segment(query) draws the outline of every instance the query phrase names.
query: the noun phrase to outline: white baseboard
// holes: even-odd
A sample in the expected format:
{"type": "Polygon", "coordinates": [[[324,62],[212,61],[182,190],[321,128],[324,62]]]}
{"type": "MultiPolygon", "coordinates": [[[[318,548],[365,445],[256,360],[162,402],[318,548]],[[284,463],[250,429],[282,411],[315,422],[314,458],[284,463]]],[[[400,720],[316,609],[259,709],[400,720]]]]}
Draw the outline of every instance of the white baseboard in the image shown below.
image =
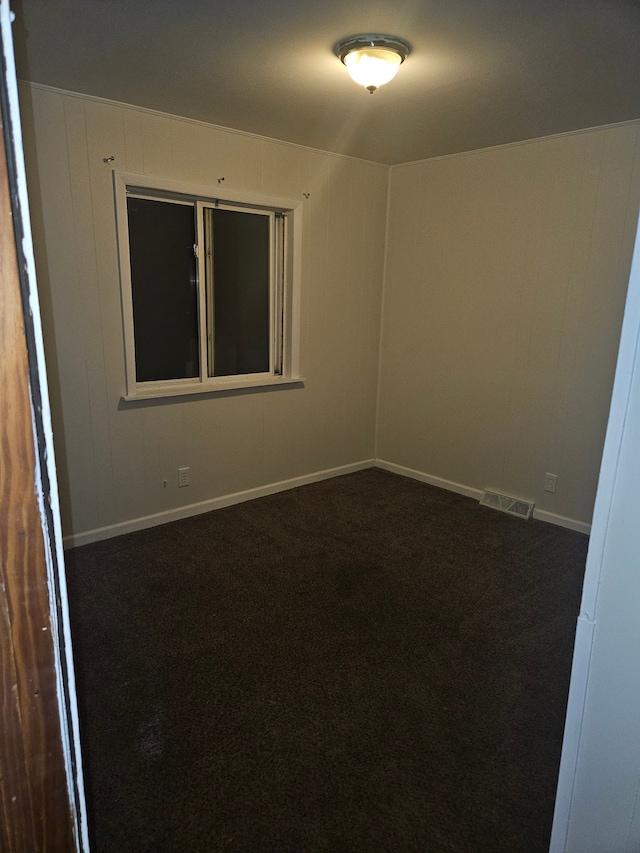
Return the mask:
{"type": "Polygon", "coordinates": [[[62,539],[65,548],[77,547],[128,533],[137,531],[211,511],[312,483],[370,468],[375,466],[375,459],[370,459],[359,462],[324,470],[278,482],[234,493],[114,524],[67,536],[62,539]]]}
{"type": "MultiPolygon", "coordinates": [[[[360,462],[328,469],[195,503],[64,537],[63,544],[65,548],[76,547],[178,520],[312,483],[374,467],[404,476],[475,499],[479,501],[484,491],[383,460],[368,459],[360,462]]],[[[591,528],[589,524],[542,510],[534,509],[533,518],[589,535],[591,528]]]]}
{"type": "Polygon", "coordinates": [[[464,485],[409,468],[382,460],[378,459],[374,462],[376,467],[433,485],[437,487],[479,500],[483,496],[483,491],[464,485]]]}
{"type": "MultiPolygon", "coordinates": [[[[480,490],[461,484],[450,481],[399,465],[378,459],[375,463],[376,467],[421,481],[453,492],[479,500],[484,492],[480,490]]],[[[547,511],[534,508],[533,517],[539,520],[589,535],[591,528],[590,524],[566,517],[547,511]]]]}
{"type": "Polygon", "coordinates": [[[539,520],[579,532],[584,534],[589,535],[591,531],[591,524],[566,517],[547,511],[534,508],[533,515],[535,519],[539,520]]]}

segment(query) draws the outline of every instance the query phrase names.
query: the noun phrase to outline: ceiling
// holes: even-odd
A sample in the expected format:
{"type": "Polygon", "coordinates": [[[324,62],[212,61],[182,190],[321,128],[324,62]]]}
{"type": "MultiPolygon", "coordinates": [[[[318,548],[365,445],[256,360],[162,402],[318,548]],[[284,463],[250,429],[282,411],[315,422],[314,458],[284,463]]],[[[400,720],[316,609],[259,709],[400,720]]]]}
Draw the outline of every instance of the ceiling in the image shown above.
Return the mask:
{"type": "Polygon", "coordinates": [[[640,2],[636,0],[179,0],[13,0],[16,60],[19,78],[379,162],[394,164],[543,136],[565,131],[640,118],[640,2]],[[338,40],[355,34],[378,32],[398,36],[412,44],[412,52],[393,81],[371,95],[351,79],[331,49],[338,40]]]}

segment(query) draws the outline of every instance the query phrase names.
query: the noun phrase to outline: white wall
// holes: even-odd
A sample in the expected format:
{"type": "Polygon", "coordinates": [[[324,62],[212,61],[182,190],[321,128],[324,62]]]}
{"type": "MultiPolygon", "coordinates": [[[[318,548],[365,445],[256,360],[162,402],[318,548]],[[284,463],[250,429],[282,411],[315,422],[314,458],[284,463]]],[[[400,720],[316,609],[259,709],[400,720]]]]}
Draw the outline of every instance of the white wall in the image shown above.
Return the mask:
{"type": "Polygon", "coordinates": [[[388,168],[115,104],[27,85],[20,87],[38,279],[41,290],[65,535],[80,542],[118,531],[133,520],[285,480],[369,460],[373,457],[388,168]],[[126,389],[111,168],[213,185],[224,176],[226,190],[238,189],[296,198],[310,192],[304,208],[301,374],[307,378],[304,387],[123,406],[119,399],[126,389]],[[191,466],[191,487],[177,490],[177,468],[191,466]]]}
{"type": "Polygon", "coordinates": [[[391,168],[388,255],[386,272],[377,449],[378,458],[477,490],[489,488],[531,500],[546,514],[587,524],[591,518],[606,423],[640,194],[639,122],[391,168]],[[556,495],[543,492],[545,471],[559,475],[556,495]]]}
{"type": "Polygon", "coordinates": [[[142,518],[191,511],[187,505],[208,506],[238,493],[374,459],[471,491],[490,488],[535,501],[541,517],[586,527],[591,519],[640,195],[639,122],[388,168],[202,124],[36,86],[22,86],[26,153],[53,404],[65,534],[78,542],[121,531],[142,518]],[[203,183],[225,177],[225,187],[297,197],[310,193],[305,206],[301,367],[306,387],[123,406],[124,364],[111,168],[203,183]],[[382,349],[379,340],[388,175],[390,186],[382,349]],[[192,486],[177,489],[177,467],[191,466],[192,486]],[[556,495],[542,491],[547,470],[560,476],[556,495]]]}

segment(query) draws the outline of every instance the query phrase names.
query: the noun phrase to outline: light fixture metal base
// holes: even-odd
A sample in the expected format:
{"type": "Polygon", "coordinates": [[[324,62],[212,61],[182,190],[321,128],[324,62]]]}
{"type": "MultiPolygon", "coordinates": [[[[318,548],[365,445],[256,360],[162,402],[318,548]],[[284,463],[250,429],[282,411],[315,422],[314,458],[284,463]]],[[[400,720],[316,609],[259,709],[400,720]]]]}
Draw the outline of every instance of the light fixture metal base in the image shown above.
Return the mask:
{"type": "Polygon", "coordinates": [[[334,52],[343,63],[347,54],[353,50],[371,47],[387,48],[397,53],[401,58],[401,64],[411,52],[411,46],[405,41],[397,37],[383,34],[363,34],[349,37],[337,43],[334,47],[334,52]]]}

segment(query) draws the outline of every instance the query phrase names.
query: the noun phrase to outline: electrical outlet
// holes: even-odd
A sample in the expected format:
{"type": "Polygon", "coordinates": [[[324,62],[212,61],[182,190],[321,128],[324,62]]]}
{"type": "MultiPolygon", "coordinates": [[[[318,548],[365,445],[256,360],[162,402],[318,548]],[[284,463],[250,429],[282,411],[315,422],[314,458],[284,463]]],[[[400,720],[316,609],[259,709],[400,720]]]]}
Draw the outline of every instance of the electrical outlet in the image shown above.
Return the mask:
{"type": "Polygon", "coordinates": [[[546,473],[545,476],[544,486],[544,490],[550,493],[554,493],[556,492],[558,476],[554,474],[550,473],[546,473]]]}
{"type": "Polygon", "coordinates": [[[185,487],[190,485],[190,468],[188,467],[178,468],[178,487],[185,487]]]}

